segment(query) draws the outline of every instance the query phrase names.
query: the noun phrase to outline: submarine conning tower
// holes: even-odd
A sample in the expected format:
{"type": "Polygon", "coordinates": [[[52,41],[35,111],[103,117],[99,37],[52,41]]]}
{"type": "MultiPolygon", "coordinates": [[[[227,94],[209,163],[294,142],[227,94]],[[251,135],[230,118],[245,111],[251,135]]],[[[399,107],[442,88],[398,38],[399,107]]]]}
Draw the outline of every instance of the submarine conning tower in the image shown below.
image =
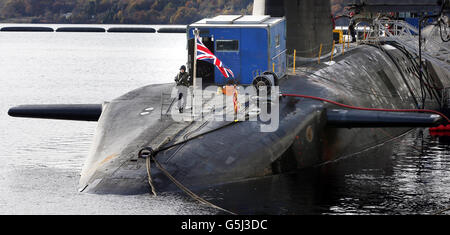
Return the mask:
{"type": "Polygon", "coordinates": [[[320,46],[322,43],[324,51],[331,51],[333,37],[332,34],[332,24],[331,5],[330,0],[255,0],[253,14],[256,15],[269,15],[273,17],[281,17],[285,16],[287,20],[287,48],[289,54],[293,54],[294,49],[297,51],[297,56],[304,57],[317,57],[320,46]]]}

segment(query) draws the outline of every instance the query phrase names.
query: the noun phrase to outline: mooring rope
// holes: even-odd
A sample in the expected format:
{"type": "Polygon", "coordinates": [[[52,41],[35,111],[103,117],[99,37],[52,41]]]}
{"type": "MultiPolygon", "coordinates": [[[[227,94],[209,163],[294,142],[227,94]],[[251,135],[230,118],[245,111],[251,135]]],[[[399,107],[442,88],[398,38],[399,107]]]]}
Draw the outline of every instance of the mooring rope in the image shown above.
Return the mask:
{"type": "Polygon", "coordinates": [[[206,132],[193,137],[173,144],[169,146],[162,147],[172,140],[168,136],[163,142],[158,145],[156,149],[152,149],[151,147],[144,148],[139,151],[138,156],[146,159],[146,164],[148,180],[152,193],[156,196],[156,190],[152,180],[151,171],[151,161],[154,161],[158,169],[172,182],[180,189],[193,199],[201,203],[216,209],[223,211],[232,215],[236,215],[236,213],[230,211],[216,205],[204,199],[193,192],[181,183],[174,177],[157,161],[156,157],[157,153],[161,152],[182,144],[186,143],[190,141],[201,137],[205,135],[219,130],[232,125],[240,122],[236,121],[224,125],[215,129],[206,132]],[[144,155],[144,151],[148,151],[148,153],[144,155]]]}
{"type": "Polygon", "coordinates": [[[154,196],[157,196],[157,194],[155,190],[155,187],[154,187],[151,175],[151,164],[150,159],[148,156],[146,159],[146,167],[148,179],[148,182],[151,188],[151,190],[154,196]]]}
{"type": "Polygon", "coordinates": [[[151,159],[156,163],[157,168],[163,172],[176,186],[192,198],[198,201],[199,202],[209,206],[216,209],[223,211],[232,215],[236,215],[237,214],[230,211],[216,205],[204,199],[193,192],[181,183],[174,177],[164,168],[161,165],[156,159],[154,155],[151,155],[151,159]]]}
{"type": "Polygon", "coordinates": [[[445,209],[444,209],[437,212],[435,212],[431,215],[440,215],[444,213],[445,212],[450,211],[450,207],[445,209]]]}

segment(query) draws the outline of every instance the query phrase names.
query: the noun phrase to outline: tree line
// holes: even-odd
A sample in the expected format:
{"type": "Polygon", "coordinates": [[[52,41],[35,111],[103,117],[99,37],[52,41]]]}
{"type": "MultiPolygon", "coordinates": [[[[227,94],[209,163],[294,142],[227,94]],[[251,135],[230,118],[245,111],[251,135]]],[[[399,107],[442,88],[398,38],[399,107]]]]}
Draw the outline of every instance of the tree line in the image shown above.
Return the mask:
{"type": "MultiPolygon", "coordinates": [[[[252,10],[253,0],[37,0],[0,0],[0,21],[5,22],[57,23],[71,23],[75,24],[80,23],[115,24],[188,24],[206,17],[210,17],[220,14],[251,14],[252,10]]],[[[337,10],[342,8],[333,5],[333,9],[337,10]]],[[[340,3],[344,0],[332,0],[340,3]]]]}

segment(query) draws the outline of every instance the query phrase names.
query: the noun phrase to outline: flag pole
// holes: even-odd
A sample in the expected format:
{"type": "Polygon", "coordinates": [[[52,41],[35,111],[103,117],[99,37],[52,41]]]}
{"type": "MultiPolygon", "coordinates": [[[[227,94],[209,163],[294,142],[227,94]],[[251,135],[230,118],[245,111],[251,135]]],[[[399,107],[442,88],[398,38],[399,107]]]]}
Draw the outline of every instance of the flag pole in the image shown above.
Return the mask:
{"type": "Polygon", "coordinates": [[[197,81],[197,39],[199,35],[199,32],[197,28],[195,28],[193,32],[194,32],[194,53],[193,70],[193,85],[194,89],[196,89],[197,81]]]}
{"type": "Polygon", "coordinates": [[[197,112],[198,112],[197,102],[198,102],[197,87],[197,39],[199,36],[199,32],[198,28],[195,28],[193,32],[194,34],[194,52],[193,71],[193,96],[194,96],[192,108],[192,114],[195,118],[197,112]]]}

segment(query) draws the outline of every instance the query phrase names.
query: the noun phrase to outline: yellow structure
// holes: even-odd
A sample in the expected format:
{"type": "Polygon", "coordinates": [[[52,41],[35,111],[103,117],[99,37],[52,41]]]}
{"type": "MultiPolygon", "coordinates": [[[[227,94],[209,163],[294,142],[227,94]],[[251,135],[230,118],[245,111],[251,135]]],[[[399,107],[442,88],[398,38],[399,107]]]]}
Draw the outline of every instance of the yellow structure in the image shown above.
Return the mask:
{"type": "Polygon", "coordinates": [[[293,72],[295,75],[296,61],[296,51],[294,48],[294,53],[293,68],[293,72]]]}
{"type": "Polygon", "coordinates": [[[333,61],[333,57],[335,48],[335,41],[333,41],[331,55],[330,61],[333,61]]]}
{"type": "Polygon", "coordinates": [[[340,44],[344,43],[343,30],[333,30],[333,38],[336,43],[340,44]]]}
{"type": "Polygon", "coordinates": [[[320,48],[318,58],[318,64],[320,64],[320,60],[322,52],[323,44],[320,44],[320,48]]]}

